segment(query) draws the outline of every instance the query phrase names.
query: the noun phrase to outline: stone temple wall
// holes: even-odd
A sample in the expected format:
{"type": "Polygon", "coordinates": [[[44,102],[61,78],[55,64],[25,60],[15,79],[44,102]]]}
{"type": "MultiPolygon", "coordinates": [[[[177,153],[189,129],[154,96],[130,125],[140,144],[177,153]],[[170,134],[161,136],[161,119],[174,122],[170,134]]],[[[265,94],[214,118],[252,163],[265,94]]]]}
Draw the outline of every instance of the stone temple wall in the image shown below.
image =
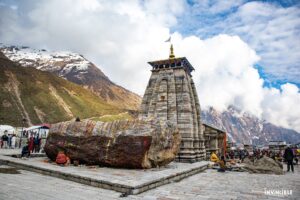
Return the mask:
{"type": "Polygon", "coordinates": [[[205,158],[205,153],[204,138],[201,124],[200,113],[200,106],[198,97],[194,83],[190,74],[185,67],[172,67],[168,68],[153,69],[151,76],[142,101],[141,108],[140,117],[145,118],[160,118],[160,120],[169,120],[177,124],[180,133],[182,138],[180,153],[177,156],[176,160],[182,162],[194,162],[206,159],[205,158]]]}

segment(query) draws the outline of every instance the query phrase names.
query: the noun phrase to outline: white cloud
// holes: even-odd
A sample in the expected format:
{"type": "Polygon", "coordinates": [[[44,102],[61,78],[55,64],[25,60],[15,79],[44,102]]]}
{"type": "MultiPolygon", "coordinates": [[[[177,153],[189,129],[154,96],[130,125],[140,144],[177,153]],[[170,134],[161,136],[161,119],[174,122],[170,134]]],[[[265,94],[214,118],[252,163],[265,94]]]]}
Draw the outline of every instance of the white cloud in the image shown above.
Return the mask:
{"type": "MultiPolygon", "coordinates": [[[[197,27],[199,36],[208,36],[222,34],[238,35],[249,44],[249,46],[259,53],[261,59],[259,64],[263,66],[264,70],[267,74],[269,79],[272,81],[280,79],[298,83],[300,84],[299,80],[300,72],[299,68],[300,58],[300,19],[300,7],[298,6],[283,7],[274,2],[264,2],[254,1],[248,2],[238,1],[234,2],[220,1],[223,2],[227,2],[229,7],[227,9],[235,7],[237,9],[224,15],[218,15],[222,10],[222,6],[217,7],[221,9],[217,13],[215,7],[219,4],[210,4],[214,1],[209,1],[205,11],[198,9],[199,5],[195,5],[192,9],[193,10],[192,14],[188,13],[187,15],[193,15],[189,17],[202,19],[204,17],[209,18],[208,23],[204,23],[197,27]]],[[[201,5],[204,3],[198,3],[201,5]]],[[[226,12],[226,6],[224,8],[226,12]]]]}
{"type": "Polygon", "coordinates": [[[282,91],[274,88],[268,89],[264,88],[265,97],[262,103],[262,106],[264,109],[263,117],[276,124],[287,128],[292,127],[299,132],[300,128],[300,119],[299,115],[300,111],[300,97],[299,88],[293,84],[288,83],[281,86],[282,91]]]}
{"type": "Polygon", "coordinates": [[[232,104],[247,111],[254,113],[259,116],[262,112],[260,106],[260,102],[262,98],[262,86],[263,82],[260,78],[256,70],[252,66],[260,59],[253,50],[237,36],[220,35],[206,40],[201,40],[196,37],[181,38],[174,42],[178,42],[178,52],[180,56],[187,55],[188,58],[195,67],[194,78],[196,82],[201,102],[202,107],[212,106],[222,111],[232,104]]]}
{"type": "MultiPolygon", "coordinates": [[[[243,35],[245,40],[249,42],[250,46],[260,53],[262,58],[261,63],[264,67],[266,72],[274,76],[274,79],[284,79],[288,78],[290,81],[299,82],[300,70],[299,72],[300,52],[300,40],[299,36],[300,32],[300,11],[299,7],[292,7],[284,8],[271,4],[256,2],[251,2],[242,6],[237,13],[234,20],[240,20],[244,24],[251,25],[241,31],[233,29],[236,34],[243,35]],[[281,71],[285,71],[285,73],[277,73],[281,71]]],[[[242,25],[236,28],[238,29],[242,26],[242,25]]]]}
{"type": "MultiPolygon", "coordinates": [[[[169,51],[169,44],[163,42],[170,36],[170,28],[176,24],[178,19],[185,11],[187,4],[183,1],[175,2],[171,0],[159,1],[147,1],[143,2],[137,1],[64,1],[55,0],[51,1],[34,1],[33,6],[19,4],[17,10],[7,9],[0,5],[0,26],[6,28],[0,30],[0,40],[6,43],[27,45],[38,48],[46,48],[54,50],[69,50],[81,53],[98,65],[112,80],[121,85],[142,95],[150,76],[150,67],[145,62],[153,60],[167,58],[169,51]]],[[[241,109],[263,117],[271,122],[300,131],[299,120],[299,93],[296,86],[289,84],[283,86],[282,91],[263,88],[263,82],[253,65],[259,61],[260,57],[253,49],[238,36],[218,35],[204,40],[194,36],[184,37],[180,32],[172,33],[175,49],[175,55],[187,57],[197,70],[192,74],[196,83],[202,107],[213,106],[220,110],[226,109],[230,105],[234,105],[241,109]]],[[[230,9],[233,5],[221,5],[215,8],[216,12],[230,9]]],[[[283,43],[278,43],[276,47],[281,48],[283,43]]],[[[244,27],[243,31],[249,30],[244,27]]]]}

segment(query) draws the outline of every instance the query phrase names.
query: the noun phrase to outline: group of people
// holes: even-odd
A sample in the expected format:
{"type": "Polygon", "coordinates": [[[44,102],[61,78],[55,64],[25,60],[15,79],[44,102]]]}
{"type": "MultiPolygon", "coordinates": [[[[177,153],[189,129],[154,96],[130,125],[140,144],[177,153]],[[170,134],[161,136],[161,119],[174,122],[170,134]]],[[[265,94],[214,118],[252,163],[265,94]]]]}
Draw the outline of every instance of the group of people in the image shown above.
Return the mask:
{"type": "Polygon", "coordinates": [[[240,162],[244,162],[242,161],[247,157],[253,160],[263,158],[261,157],[266,156],[280,162],[283,161],[287,163],[287,172],[291,171],[294,172],[294,162],[297,166],[298,162],[297,153],[297,149],[289,147],[287,147],[284,152],[285,153],[276,152],[265,150],[254,150],[253,154],[249,154],[249,152],[245,150],[229,151],[231,152],[226,153],[226,157],[222,155],[220,160],[219,158],[215,152],[212,152],[210,159],[210,161],[215,163],[219,165],[220,168],[217,170],[220,172],[225,172],[226,168],[226,162],[225,157],[228,161],[230,159],[232,160],[238,158],[240,162]]]}
{"type": "Polygon", "coordinates": [[[261,150],[259,149],[255,149],[253,153],[253,157],[257,159],[259,159],[263,157],[264,156],[266,156],[271,158],[277,161],[280,161],[281,162],[283,158],[283,156],[281,152],[276,152],[265,149],[261,150]]]}
{"type": "Polygon", "coordinates": [[[40,152],[41,142],[41,137],[40,139],[39,134],[33,135],[35,134],[31,134],[29,138],[28,139],[27,143],[22,149],[21,157],[27,156],[27,158],[30,154],[31,153],[36,152],[34,153],[38,153],[40,152]]]}
{"type": "Polygon", "coordinates": [[[247,150],[243,149],[244,150],[240,150],[234,151],[232,150],[226,153],[226,159],[233,159],[238,158],[243,162],[244,159],[249,156],[249,152],[247,150]]]}
{"type": "Polygon", "coordinates": [[[1,148],[9,148],[13,149],[16,148],[16,135],[14,134],[7,134],[7,131],[4,131],[4,133],[1,138],[1,148]]]}

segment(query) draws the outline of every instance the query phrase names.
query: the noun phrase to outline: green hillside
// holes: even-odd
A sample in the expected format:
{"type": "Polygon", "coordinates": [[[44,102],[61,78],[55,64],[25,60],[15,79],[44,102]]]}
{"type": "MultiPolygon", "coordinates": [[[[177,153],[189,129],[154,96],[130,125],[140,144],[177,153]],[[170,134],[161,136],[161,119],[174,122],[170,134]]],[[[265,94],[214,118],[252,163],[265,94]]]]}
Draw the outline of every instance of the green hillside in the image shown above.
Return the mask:
{"type": "Polygon", "coordinates": [[[17,65],[8,59],[0,52],[0,124],[7,124],[15,126],[22,126],[22,118],[26,118],[28,122],[32,124],[49,123],[53,123],[61,121],[69,120],[78,116],[82,118],[98,117],[104,115],[112,115],[125,112],[114,106],[110,105],[91,92],[78,85],[68,81],[48,72],[44,72],[33,68],[25,68],[17,65]]]}

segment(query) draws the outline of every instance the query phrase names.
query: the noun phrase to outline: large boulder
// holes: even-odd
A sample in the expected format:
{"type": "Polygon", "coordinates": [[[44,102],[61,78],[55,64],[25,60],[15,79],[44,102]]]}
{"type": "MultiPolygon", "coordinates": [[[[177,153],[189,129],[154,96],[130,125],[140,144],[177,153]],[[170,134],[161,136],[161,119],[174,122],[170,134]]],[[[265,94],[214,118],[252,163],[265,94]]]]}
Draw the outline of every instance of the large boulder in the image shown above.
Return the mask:
{"type": "Polygon", "coordinates": [[[104,122],[96,122],[89,120],[79,122],[71,121],[58,123],[51,126],[44,149],[48,157],[54,161],[59,151],[63,150],[72,161],[76,160],[83,164],[108,166],[124,168],[150,168],[165,165],[173,161],[180,148],[181,137],[176,127],[168,121],[164,122],[156,120],[144,120],[104,122]]]}

